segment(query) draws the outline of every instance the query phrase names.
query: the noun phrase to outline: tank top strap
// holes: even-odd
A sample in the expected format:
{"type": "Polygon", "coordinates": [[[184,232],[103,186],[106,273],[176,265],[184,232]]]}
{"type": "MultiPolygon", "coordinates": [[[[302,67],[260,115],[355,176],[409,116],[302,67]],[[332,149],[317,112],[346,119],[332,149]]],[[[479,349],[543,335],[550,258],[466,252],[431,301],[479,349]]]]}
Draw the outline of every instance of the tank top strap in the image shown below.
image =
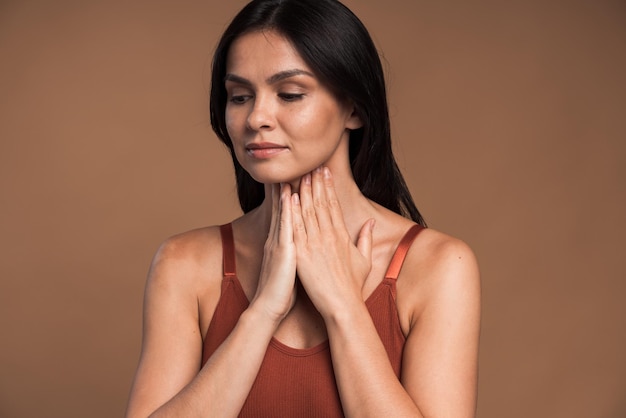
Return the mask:
{"type": "Polygon", "coordinates": [[[390,262],[389,266],[385,275],[385,279],[396,280],[398,277],[407,253],[414,240],[420,231],[424,229],[421,225],[415,224],[407,231],[401,240],[390,262]]]}
{"type": "Polygon", "coordinates": [[[224,277],[232,277],[236,276],[235,252],[234,243],[233,233],[232,228],[232,224],[228,223],[220,226],[220,230],[222,245],[223,271],[224,277]]]}

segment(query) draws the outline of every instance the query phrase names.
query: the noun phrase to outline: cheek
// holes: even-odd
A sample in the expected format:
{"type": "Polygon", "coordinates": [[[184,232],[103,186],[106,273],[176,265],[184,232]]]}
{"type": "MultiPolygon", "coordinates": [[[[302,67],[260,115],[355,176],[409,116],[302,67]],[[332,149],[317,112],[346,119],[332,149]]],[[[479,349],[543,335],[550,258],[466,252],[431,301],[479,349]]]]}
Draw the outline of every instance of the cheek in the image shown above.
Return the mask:
{"type": "Polygon", "coordinates": [[[226,128],[230,135],[234,128],[234,118],[232,117],[232,113],[227,110],[225,114],[225,122],[226,128]]]}
{"type": "Polygon", "coordinates": [[[242,154],[246,150],[243,150],[241,146],[237,146],[241,143],[242,135],[243,137],[241,126],[239,120],[237,117],[236,113],[227,111],[225,115],[225,126],[231,141],[232,142],[235,155],[240,164],[245,160],[242,154]]]}
{"type": "Polygon", "coordinates": [[[241,139],[242,135],[242,125],[241,118],[239,118],[236,112],[226,112],[225,117],[225,126],[229,136],[234,143],[236,143],[241,139]]]}
{"type": "Polygon", "coordinates": [[[289,112],[288,117],[289,126],[294,136],[305,139],[331,139],[327,136],[335,137],[343,131],[343,127],[339,120],[337,112],[333,112],[333,109],[329,107],[307,107],[293,112],[289,112]]]}

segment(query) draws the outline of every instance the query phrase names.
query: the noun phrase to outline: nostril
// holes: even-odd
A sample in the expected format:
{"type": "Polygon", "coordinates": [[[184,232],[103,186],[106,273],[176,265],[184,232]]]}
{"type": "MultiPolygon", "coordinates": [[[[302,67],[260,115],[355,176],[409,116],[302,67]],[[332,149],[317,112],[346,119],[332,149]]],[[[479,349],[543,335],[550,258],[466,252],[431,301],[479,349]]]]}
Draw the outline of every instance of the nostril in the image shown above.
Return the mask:
{"type": "Polygon", "coordinates": [[[254,130],[265,129],[270,129],[272,126],[272,124],[268,117],[255,112],[255,113],[251,114],[247,121],[249,128],[254,130]]]}

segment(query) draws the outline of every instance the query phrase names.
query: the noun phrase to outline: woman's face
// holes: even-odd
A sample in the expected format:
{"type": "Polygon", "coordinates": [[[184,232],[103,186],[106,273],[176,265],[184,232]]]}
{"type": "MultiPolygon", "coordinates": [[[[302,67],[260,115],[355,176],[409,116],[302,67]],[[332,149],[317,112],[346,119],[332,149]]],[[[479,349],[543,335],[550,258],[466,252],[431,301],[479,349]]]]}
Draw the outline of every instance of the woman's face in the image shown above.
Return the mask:
{"type": "Polygon", "coordinates": [[[320,82],[290,43],[274,31],[246,33],[234,41],[228,53],[225,83],[227,92],[226,125],[239,163],[254,179],[262,183],[295,182],[304,174],[323,164],[331,167],[337,164],[348,164],[348,130],[360,127],[360,121],[353,113],[352,107],[337,100],[333,94],[320,82]]]}

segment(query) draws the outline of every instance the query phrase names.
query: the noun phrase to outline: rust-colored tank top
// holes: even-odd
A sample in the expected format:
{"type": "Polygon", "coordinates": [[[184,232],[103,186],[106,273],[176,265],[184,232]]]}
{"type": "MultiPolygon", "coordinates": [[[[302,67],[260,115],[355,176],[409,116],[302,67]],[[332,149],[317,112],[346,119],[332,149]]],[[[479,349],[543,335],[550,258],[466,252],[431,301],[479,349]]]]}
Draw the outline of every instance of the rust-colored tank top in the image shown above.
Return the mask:
{"type": "MultiPolygon", "coordinates": [[[[257,376],[239,416],[244,417],[344,417],[334,374],[328,340],[314,347],[303,349],[296,349],[285,345],[276,339],[272,338],[257,376]]],[[[402,355],[405,339],[401,329],[395,300],[396,294],[396,281],[408,249],[416,236],[424,228],[415,224],[404,236],[396,249],[384,278],[365,302],[386,351],[395,374],[400,377],[402,355]]],[[[221,288],[221,295],[204,341],[202,366],[232,331],[242,313],[248,307],[249,302],[236,275],[234,240],[231,224],[221,225],[224,276],[221,288]]]]}

